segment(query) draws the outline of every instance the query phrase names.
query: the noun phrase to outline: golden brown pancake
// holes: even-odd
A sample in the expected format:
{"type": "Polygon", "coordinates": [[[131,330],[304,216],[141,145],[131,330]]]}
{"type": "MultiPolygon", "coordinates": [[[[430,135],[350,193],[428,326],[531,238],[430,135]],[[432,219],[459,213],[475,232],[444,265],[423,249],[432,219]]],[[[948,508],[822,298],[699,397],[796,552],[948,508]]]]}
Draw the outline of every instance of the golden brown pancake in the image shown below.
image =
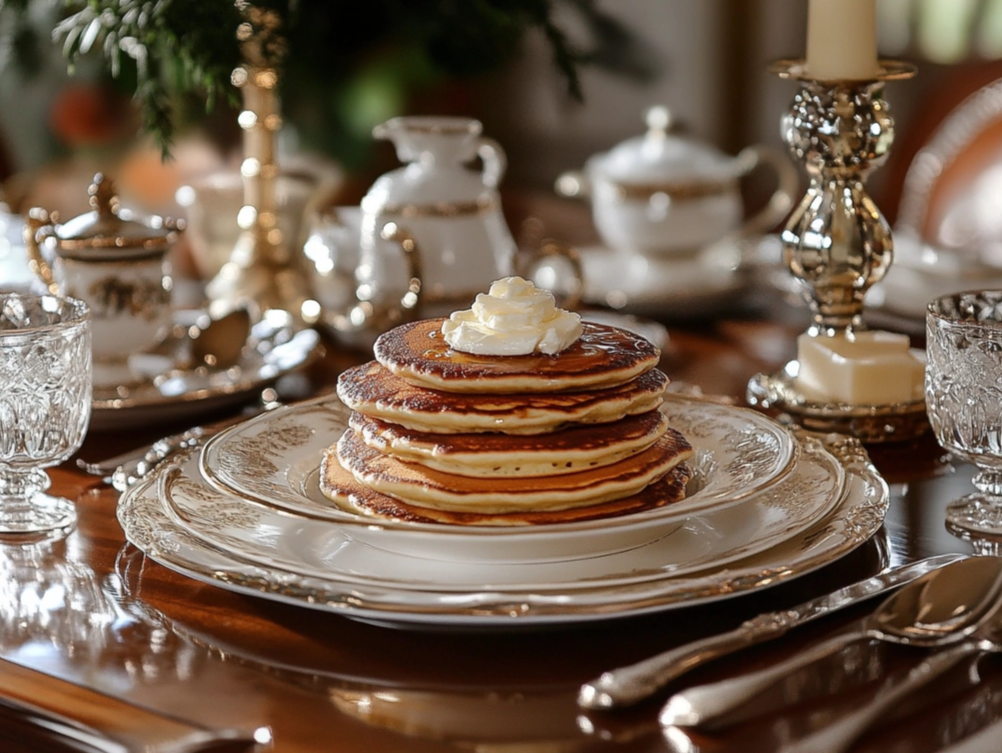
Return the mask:
{"type": "Polygon", "coordinates": [[[531,435],[512,435],[496,433],[450,434],[420,432],[355,412],[349,417],[349,424],[367,446],[382,453],[391,455],[403,461],[417,463],[441,472],[467,476],[534,476],[566,474],[610,464],[648,448],[664,434],[668,425],[668,418],[658,409],[604,424],[576,424],[556,432],[531,435]]]}
{"type": "Polygon", "coordinates": [[[662,477],[637,493],[623,498],[599,504],[563,510],[532,510],[498,514],[481,512],[455,512],[439,510],[413,505],[373,490],[361,484],[338,462],[335,452],[332,447],[324,456],[321,471],[321,489],[326,496],[343,509],[366,516],[410,522],[464,525],[511,526],[558,524],[605,518],[657,508],[684,499],[686,485],[691,477],[691,471],[686,463],[679,464],[662,477]]]}
{"type": "Polygon", "coordinates": [[[583,334],[573,345],[555,355],[533,354],[521,356],[484,356],[455,351],[446,343],[440,330],[443,319],[429,319],[403,325],[382,334],[374,344],[375,359],[399,377],[428,388],[456,392],[491,393],[518,393],[568,391],[609,387],[621,384],[655,367],[660,359],[660,351],[646,339],[622,329],[590,322],[583,322],[583,334]]]}
{"type": "Polygon", "coordinates": [[[375,361],[345,370],[338,379],[337,392],[343,402],[358,412],[415,430],[437,433],[501,432],[511,434],[534,434],[554,431],[572,423],[603,423],[655,409],[661,404],[668,379],[660,370],[652,369],[626,384],[600,390],[535,394],[474,394],[452,393],[418,387],[393,374],[375,361]]]}
{"type": "Polygon", "coordinates": [[[355,431],[349,428],[339,440],[336,450],[338,460],[363,486],[418,506],[458,512],[503,513],[531,510],[554,510],[599,504],[636,493],[694,455],[692,448],[681,434],[671,429],[648,449],[612,464],[569,474],[528,478],[514,477],[499,478],[462,476],[444,473],[420,465],[404,462],[366,446],[355,431]]]}

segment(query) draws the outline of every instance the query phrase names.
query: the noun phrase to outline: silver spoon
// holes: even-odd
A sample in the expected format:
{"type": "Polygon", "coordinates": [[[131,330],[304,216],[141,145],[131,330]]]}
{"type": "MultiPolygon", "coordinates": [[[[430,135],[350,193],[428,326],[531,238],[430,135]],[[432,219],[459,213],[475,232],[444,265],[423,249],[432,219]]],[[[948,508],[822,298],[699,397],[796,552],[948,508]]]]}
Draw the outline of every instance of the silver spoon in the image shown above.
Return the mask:
{"type": "Polygon", "coordinates": [[[229,368],[239,361],[251,330],[251,316],[245,308],[238,308],[218,317],[202,317],[188,328],[187,333],[190,343],[190,357],[194,366],[206,365],[212,368],[223,369],[229,368]]]}
{"type": "Polygon", "coordinates": [[[933,647],[957,643],[970,635],[995,611],[1002,595],[1002,557],[972,557],[939,568],[910,583],[884,601],[871,615],[829,639],[778,664],[734,678],[690,688],[673,696],[662,710],[660,720],[663,726],[691,727],[725,723],[732,723],[741,720],[741,707],[793,673],[858,641],[875,639],[912,646],[933,647]]]}
{"type": "Polygon", "coordinates": [[[899,676],[889,678],[870,702],[817,731],[781,748],[781,753],[843,753],[873,725],[903,700],[929,684],[968,657],[980,654],[1002,652],[1002,621],[998,610],[967,639],[934,654],[908,671],[903,678],[899,676]]]}

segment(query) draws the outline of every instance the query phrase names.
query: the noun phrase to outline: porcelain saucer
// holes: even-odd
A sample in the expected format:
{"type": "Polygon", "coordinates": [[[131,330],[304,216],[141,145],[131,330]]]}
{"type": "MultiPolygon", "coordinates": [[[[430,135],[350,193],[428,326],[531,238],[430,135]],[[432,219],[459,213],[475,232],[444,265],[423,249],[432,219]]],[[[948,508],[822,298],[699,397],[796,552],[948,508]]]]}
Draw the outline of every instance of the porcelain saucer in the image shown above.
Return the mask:
{"type": "MultiPolygon", "coordinates": [[[[166,342],[157,352],[136,354],[130,360],[130,368],[135,378],[128,384],[116,387],[94,387],[89,430],[119,429],[182,420],[210,410],[241,402],[289,372],[305,364],[318,352],[319,336],[314,330],[295,330],[291,315],[280,311],[269,311],[253,327],[239,360],[232,367],[221,369],[189,365],[179,362],[177,343],[166,342]]],[[[178,313],[178,320],[183,322],[185,315],[178,313]]]]}
{"type": "Polygon", "coordinates": [[[595,246],[579,248],[584,285],[583,300],[588,303],[604,306],[620,312],[656,317],[687,318],[702,315],[734,305],[735,295],[746,287],[747,279],[741,267],[741,251],[737,244],[721,244],[691,257],[660,257],[595,246]]]}
{"type": "Polygon", "coordinates": [[[902,319],[905,325],[911,324],[913,329],[923,333],[927,304],[937,297],[966,290],[1002,287],[1002,269],[987,264],[976,258],[973,253],[937,248],[908,233],[895,234],[895,260],[883,280],[868,295],[867,304],[882,312],[902,319]]]}

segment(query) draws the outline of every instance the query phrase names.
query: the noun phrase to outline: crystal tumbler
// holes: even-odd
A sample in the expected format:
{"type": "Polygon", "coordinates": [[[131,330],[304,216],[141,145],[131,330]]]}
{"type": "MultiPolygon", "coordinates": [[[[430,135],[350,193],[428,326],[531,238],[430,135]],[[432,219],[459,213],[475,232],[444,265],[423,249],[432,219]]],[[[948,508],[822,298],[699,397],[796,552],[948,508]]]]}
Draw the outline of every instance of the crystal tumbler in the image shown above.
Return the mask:
{"type": "Polygon", "coordinates": [[[45,494],[51,482],[44,469],[61,463],[78,449],[85,435],[90,415],[92,382],[90,313],[86,304],[77,299],[0,293],[0,535],[6,538],[28,534],[42,534],[69,529],[75,521],[75,507],[71,501],[45,494]]]}
{"type": "Polygon", "coordinates": [[[947,524],[950,529],[990,535],[1002,535],[1002,290],[978,290],[943,296],[930,302],[927,309],[927,362],[925,382],[927,410],[931,425],[940,444],[955,455],[976,465],[977,471],[973,481],[977,491],[951,504],[947,510],[947,524]]]}

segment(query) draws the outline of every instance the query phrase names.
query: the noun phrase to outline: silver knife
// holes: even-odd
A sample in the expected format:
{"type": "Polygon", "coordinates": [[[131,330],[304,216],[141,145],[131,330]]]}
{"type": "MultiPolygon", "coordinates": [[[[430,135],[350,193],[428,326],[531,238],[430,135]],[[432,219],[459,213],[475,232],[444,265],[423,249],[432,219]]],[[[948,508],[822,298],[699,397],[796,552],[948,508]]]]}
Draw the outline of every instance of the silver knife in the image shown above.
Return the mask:
{"type": "Polygon", "coordinates": [[[651,696],[663,687],[698,666],[741,649],[779,637],[792,628],[840,610],[907,583],[932,570],[966,557],[961,554],[945,554],[931,557],[892,569],[786,610],[762,614],[748,620],[732,631],[712,636],[666,651],[633,664],[605,672],[598,678],[582,685],[579,691],[578,703],[582,708],[607,710],[632,705],[651,696]]]}
{"type": "Polygon", "coordinates": [[[271,730],[265,726],[254,729],[212,728],[160,713],[0,658],[0,720],[11,717],[35,728],[42,733],[62,738],[70,749],[78,749],[77,742],[87,749],[107,753],[191,753],[220,750],[237,751],[263,750],[258,744],[270,742],[271,730]]]}

